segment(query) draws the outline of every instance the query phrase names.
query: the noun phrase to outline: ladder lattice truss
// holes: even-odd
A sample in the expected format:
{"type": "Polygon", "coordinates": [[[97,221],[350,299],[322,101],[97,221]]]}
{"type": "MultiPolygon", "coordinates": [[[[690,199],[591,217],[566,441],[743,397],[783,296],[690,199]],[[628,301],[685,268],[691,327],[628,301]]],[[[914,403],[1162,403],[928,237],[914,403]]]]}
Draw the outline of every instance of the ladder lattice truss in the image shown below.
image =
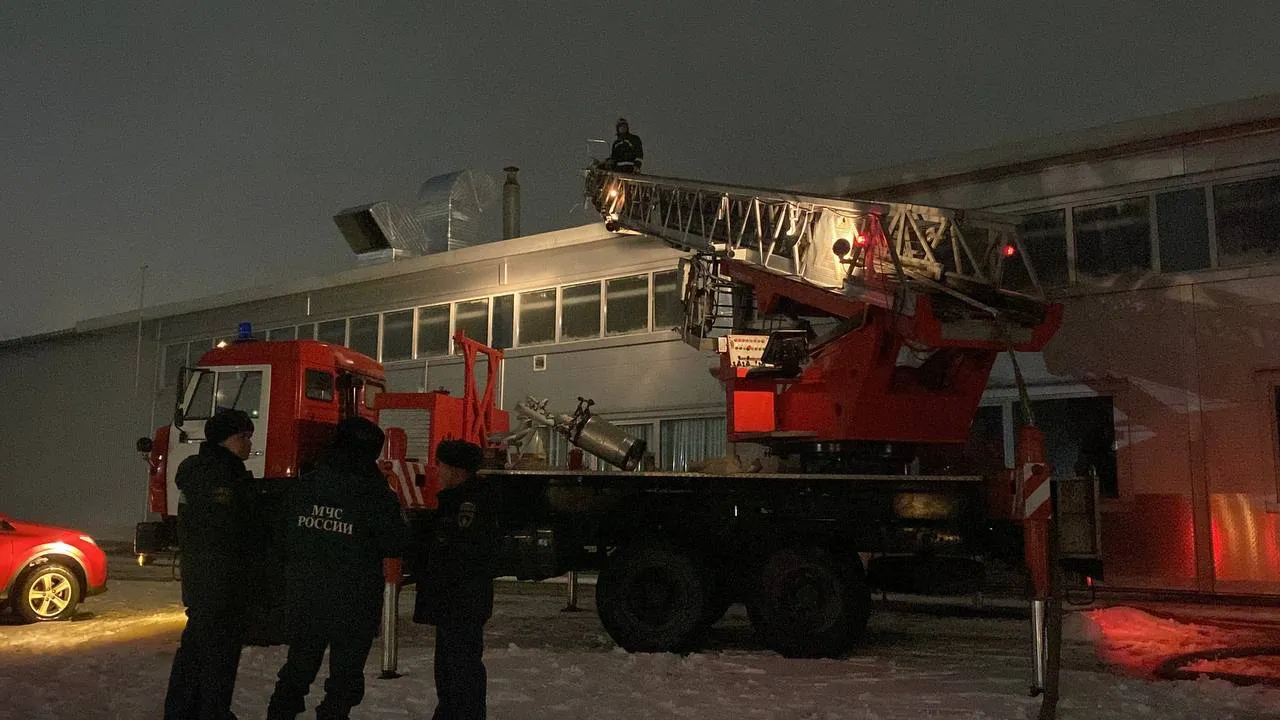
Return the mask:
{"type": "Polygon", "coordinates": [[[1043,293],[1029,259],[1018,241],[1015,219],[991,213],[962,211],[900,203],[872,202],[590,169],[586,183],[588,197],[611,228],[652,235],[689,252],[748,263],[852,298],[909,312],[916,293],[947,294],[978,317],[1000,318],[1016,307],[1043,302],[1043,293]]]}

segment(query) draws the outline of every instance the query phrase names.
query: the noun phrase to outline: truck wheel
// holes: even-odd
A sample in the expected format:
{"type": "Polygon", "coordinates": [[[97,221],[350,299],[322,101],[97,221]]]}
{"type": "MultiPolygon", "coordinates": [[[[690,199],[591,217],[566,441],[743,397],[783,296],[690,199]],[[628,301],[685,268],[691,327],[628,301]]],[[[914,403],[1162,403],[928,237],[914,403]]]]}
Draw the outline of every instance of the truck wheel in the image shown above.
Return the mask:
{"type": "Polygon", "coordinates": [[[33,623],[68,619],[72,616],[80,599],[80,585],[75,575],[67,568],[55,562],[46,562],[28,571],[18,583],[12,599],[13,607],[25,621],[33,623]]]}
{"type": "Polygon", "coordinates": [[[689,554],[667,543],[644,542],[617,550],[597,580],[597,608],[604,628],[618,645],[631,652],[680,652],[689,648],[704,627],[702,623],[707,594],[702,570],[689,554]]]}
{"type": "Polygon", "coordinates": [[[786,548],[772,554],[762,568],[747,608],[751,623],[766,646],[787,657],[829,657],[843,654],[864,635],[870,610],[870,593],[861,573],[818,548],[786,548]]]}

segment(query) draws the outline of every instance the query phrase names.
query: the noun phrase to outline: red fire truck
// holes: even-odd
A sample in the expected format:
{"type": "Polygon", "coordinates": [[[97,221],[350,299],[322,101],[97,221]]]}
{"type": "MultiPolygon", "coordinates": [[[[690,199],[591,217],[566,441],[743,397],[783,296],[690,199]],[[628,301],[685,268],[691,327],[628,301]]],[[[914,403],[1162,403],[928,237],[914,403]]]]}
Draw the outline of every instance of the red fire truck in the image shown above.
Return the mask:
{"type": "Polygon", "coordinates": [[[248,410],[267,437],[250,465],[266,486],[298,475],[340,416],[359,414],[378,419],[389,435],[384,468],[414,518],[434,507],[433,449],[443,437],[464,437],[495,450],[489,474],[503,495],[504,572],[523,580],[541,580],[573,571],[597,571],[596,605],[604,626],[620,647],[641,651],[687,650],[734,602],[745,602],[753,625],[767,645],[790,657],[841,653],[862,635],[869,615],[871,590],[962,593],[983,586],[983,558],[1021,559],[1023,530],[1047,469],[1029,452],[1019,474],[958,473],[935,450],[964,442],[994,361],[1003,352],[1039,350],[1056,332],[1062,308],[1045,300],[1009,217],[888,203],[874,203],[596,170],[587,174],[587,192],[611,230],[656,236],[690,253],[681,266],[686,318],[681,335],[698,349],[720,353],[731,447],[762,447],[767,461],[757,472],[667,472],[636,468],[644,445],[595,416],[585,399],[572,415],[556,415],[532,398],[517,406],[522,429],[492,403],[500,353],[459,338],[468,370],[464,395],[385,393],[381,366],[355,352],[314,342],[249,342],[211,351],[190,371],[172,423],[149,442],[151,508],[162,520],[139,527],[138,551],[144,555],[172,542],[173,468],[195,448],[203,418],[217,406],[248,410]],[[521,445],[544,427],[621,470],[617,471],[504,466],[500,439],[521,445]],[[482,390],[474,372],[478,353],[485,355],[488,374],[482,390]]]}
{"type": "Polygon", "coordinates": [[[278,495],[291,479],[298,477],[326,444],[340,418],[359,415],[378,422],[380,414],[388,436],[383,469],[406,510],[426,510],[435,508],[436,474],[427,452],[445,438],[463,438],[488,446],[490,434],[501,436],[508,430],[508,414],[494,407],[493,394],[502,354],[460,335],[455,338],[467,368],[466,390],[461,398],[442,391],[422,393],[386,393],[383,367],[374,360],[346,348],[313,341],[262,342],[249,340],[232,343],[207,351],[194,368],[183,368],[172,424],[158,428],[153,438],[140,438],[137,449],[148,454],[148,510],[158,518],[138,525],[134,545],[141,563],[154,553],[175,549],[178,494],[173,478],[182,460],[198,451],[204,423],[216,409],[231,408],[246,411],[255,422],[255,449],[245,465],[260,481],[264,499],[278,495]],[[488,376],[483,394],[475,392],[477,383],[473,373],[477,357],[487,358],[488,376]]]}

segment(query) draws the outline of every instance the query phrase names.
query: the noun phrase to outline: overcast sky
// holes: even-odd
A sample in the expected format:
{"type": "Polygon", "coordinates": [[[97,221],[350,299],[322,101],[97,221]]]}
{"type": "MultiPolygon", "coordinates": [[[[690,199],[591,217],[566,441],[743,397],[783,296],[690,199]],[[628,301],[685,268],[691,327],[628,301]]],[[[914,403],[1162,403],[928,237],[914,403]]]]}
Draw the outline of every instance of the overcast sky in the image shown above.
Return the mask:
{"type": "Polygon", "coordinates": [[[887,3],[719,0],[638,3],[628,12],[612,2],[246,2],[14,1],[0,6],[0,231],[6,256],[0,264],[0,338],[66,328],[76,321],[136,308],[140,265],[149,264],[148,305],[334,272],[355,262],[330,217],[338,209],[378,199],[410,200],[424,179],[457,169],[521,166],[525,234],[585,223],[578,170],[586,164],[586,138],[610,137],[614,118],[624,114],[644,141],[649,172],[746,184],[785,185],[1052,133],[1280,91],[1280,4],[1269,2],[955,2],[916,0],[887,3]]]}

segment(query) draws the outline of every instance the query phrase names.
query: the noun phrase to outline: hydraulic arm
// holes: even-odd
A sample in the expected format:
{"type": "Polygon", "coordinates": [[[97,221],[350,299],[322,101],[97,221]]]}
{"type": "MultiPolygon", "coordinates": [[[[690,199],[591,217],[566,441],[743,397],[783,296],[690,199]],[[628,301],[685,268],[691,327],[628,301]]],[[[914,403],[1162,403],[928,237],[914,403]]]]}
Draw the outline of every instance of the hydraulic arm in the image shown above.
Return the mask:
{"type": "Polygon", "coordinates": [[[776,446],[822,443],[963,443],[996,355],[1006,350],[1039,351],[1059,327],[1061,307],[1046,300],[1016,233],[1016,217],[898,203],[872,202],[597,170],[587,172],[587,195],[612,229],[653,235],[692,254],[683,265],[682,282],[687,315],[682,335],[693,344],[722,352],[721,376],[728,394],[730,440],[752,440],[776,446]]]}

